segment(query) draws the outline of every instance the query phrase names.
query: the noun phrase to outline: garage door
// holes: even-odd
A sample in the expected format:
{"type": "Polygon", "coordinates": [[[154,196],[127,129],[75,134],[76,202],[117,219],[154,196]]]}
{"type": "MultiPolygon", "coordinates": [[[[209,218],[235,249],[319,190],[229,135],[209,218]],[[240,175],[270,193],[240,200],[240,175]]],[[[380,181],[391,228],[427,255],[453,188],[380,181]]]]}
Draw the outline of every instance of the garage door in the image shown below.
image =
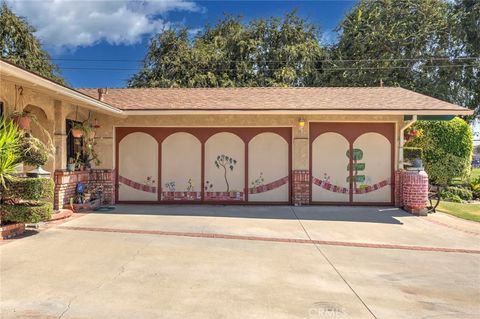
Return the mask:
{"type": "Polygon", "coordinates": [[[291,137],[291,128],[145,128],[123,127],[116,129],[116,161],[118,186],[117,191],[117,202],[150,202],[171,203],[188,202],[221,203],[290,203],[291,137]]]}
{"type": "Polygon", "coordinates": [[[394,150],[394,124],[386,123],[310,123],[311,159],[311,203],[354,204],[393,204],[393,187],[392,183],[394,150]]]}

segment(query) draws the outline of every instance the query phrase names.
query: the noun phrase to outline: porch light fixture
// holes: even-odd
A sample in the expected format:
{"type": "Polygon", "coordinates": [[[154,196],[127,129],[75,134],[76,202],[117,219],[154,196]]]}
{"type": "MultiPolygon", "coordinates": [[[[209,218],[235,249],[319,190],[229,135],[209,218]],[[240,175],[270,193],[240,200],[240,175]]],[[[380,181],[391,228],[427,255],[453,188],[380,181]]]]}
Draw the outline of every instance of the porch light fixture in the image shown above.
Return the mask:
{"type": "Polygon", "coordinates": [[[299,127],[302,129],[304,128],[306,121],[305,123],[305,119],[301,118],[298,120],[299,127]]]}

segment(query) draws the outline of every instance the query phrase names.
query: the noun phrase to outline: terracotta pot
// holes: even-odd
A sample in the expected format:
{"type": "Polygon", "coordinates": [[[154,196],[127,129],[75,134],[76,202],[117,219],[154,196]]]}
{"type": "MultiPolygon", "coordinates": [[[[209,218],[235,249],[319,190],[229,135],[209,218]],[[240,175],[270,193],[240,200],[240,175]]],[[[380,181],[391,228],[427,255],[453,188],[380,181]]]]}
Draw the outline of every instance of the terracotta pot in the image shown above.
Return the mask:
{"type": "Polygon", "coordinates": [[[24,130],[26,130],[30,129],[31,119],[32,121],[31,117],[27,116],[23,116],[21,117],[17,117],[15,120],[15,121],[19,127],[20,128],[24,130]]]}
{"type": "Polygon", "coordinates": [[[71,131],[72,136],[75,138],[79,138],[83,136],[83,131],[80,129],[73,128],[71,131]]]}

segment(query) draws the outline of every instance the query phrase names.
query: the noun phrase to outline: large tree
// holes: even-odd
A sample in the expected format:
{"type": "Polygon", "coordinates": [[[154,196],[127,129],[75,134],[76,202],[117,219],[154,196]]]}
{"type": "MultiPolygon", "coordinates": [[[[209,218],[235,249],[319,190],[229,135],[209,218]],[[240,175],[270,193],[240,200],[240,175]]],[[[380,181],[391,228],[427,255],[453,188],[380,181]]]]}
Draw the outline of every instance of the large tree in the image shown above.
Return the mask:
{"type": "Polygon", "coordinates": [[[40,42],[34,35],[35,30],[24,18],[16,16],[9,8],[6,3],[2,3],[0,10],[0,52],[2,58],[19,66],[60,83],[65,85],[65,82],[59,73],[58,67],[50,61],[50,56],[42,47],[40,42]]]}
{"type": "Polygon", "coordinates": [[[179,31],[167,30],[153,37],[141,70],[131,78],[128,84],[132,87],[217,87],[250,86],[310,86],[317,82],[319,62],[324,56],[325,50],[321,47],[317,28],[299,17],[294,13],[289,13],[283,19],[275,18],[254,20],[244,25],[242,18],[227,16],[214,26],[207,26],[202,32],[192,39],[188,36],[188,30],[184,29],[179,31]]]}
{"type": "Polygon", "coordinates": [[[480,3],[475,0],[460,0],[455,3],[451,3],[444,0],[365,0],[358,3],[339,25],[340,39],[332,48],[330,60],[324,71],[323,83],[341,86],[378,86],[381,80],[386,85],[398,85],[445,100],[475,109],[479,106],[480,92],[480,63],[478,45],[480,3]]]}

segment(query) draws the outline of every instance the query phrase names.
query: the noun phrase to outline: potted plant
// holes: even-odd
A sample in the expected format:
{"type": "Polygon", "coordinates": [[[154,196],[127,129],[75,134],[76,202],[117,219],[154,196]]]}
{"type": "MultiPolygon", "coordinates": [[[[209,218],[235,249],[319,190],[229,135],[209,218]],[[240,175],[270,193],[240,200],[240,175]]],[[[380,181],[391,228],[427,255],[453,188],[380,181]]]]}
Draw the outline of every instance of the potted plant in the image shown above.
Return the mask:
{"type": "Polygon", "coordinates": [[[68,160],[67,166],[67,170],[71,172],[75,171],[76,163],[75,164],[75,159],[72,157],[71,156],[68,160]]]}
{"type": "Polygon", "coordinates": [[[72,136],[75,138],[81,138],[83,136],[84,132],[83,128],[83,124],[81,124],[75,123],[72,128],[71,131],[72,136]]]}
{"type": "Polygon", "coordinates": [[[29,112],[27,111],[13,111],[9,116],[18,126],[20,128],[24,130],[29,130],[30,128],[31,123],[34,116],[29,112]]]}

